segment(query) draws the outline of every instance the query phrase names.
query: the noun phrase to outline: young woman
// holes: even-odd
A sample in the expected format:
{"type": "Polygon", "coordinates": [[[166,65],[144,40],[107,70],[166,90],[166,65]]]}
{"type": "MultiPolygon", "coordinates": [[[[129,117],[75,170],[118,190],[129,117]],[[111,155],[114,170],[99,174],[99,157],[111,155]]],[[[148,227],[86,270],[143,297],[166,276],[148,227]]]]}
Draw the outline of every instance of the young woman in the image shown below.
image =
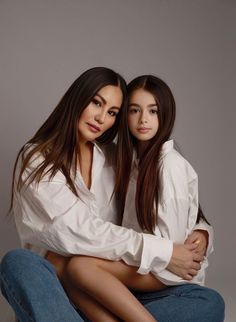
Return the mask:
{"type": "MultiPolygon", "coordinates": [[[[197,228],[201,229],[200,219],[204,217],[199,207],[198,196],[197,175],[191,166],[173,147],[173,141],[168,141],[174,125],[175,115],[175,104],[173,96],[168,86],[161,80],[152,76],[141,76],[131,82],[128,87],[129,99],[128,109],[119,133],[117,152],[117,171],[116,193],[118,198],[120,211],[123,216],[123,226],[172,240],[177,243],[191,242],[195,244],[195,253],[205,254],[206,247],[200,240],[197,232],[192,231],[197,228]]],[[[144,276],[137,273],[136,268],[129,266],[122,262],[112,262],[81,256],[76,256],[69,260],[61,278],[63,284],[73,302],[93,321],[119,321],[119,317],[124,321],[138,321],[137,311],[124,289],[119,287],[121,282],[130,289],[143,292],[164,290],[167,285],[175,285],[189,282],[203,285],[207,260],[205,256],[199,273],[200,265],[198,261],[184,277],[180,277],[167,270],[160,270],[157,265],[152,271],[152,275],[149,268],[143,271],[144,276]],[[107,312],[103,309],[105,305],[107,312]]],[[[212,319],[208,314],[203,318],[200,312],[194,311],[188,321],[223,321],[222,313],[212,319]]],[[[176,316],[172,311],[172,316],[164,317],[157,313],[154,317],[161,321],[183,321],[187,311],[183,311],[181,316],[176,316]]],[[[205,289],[198,287],[200,291],[205,289]]]]}
{"type": "MultiPolygon", "coordinates": [[[[132,265],[136,260],[136,253],[140,252],[143,237],[132,231],[110,224],[103,224],[102,219],[115,217],[116,211],[115,202],[111,200],[113,188],[113,172],[110,164],[106,162],[103,150],[106,143],[112,141],[119,125],[120,113],[126,98],[126,84],[122,77],[107,68],[95,68],[82,74],[70,87],[56,108],[32,139],[21,149],[17,159],[14,177],[13,207],[17,226],[21,239],[25,247],[33,249],[44,256],[47,250],[55,251],[63,255],[82,254],[98,256],[103,252],[105,258],[111,259],[122,258],[128,262],[130,256],[132,265]],[[97,250],[96,240],[104,242],[103,249],[97,250]],[[123,246],[128,237],[131,246],[123,246]],[[110,244],[107,248],[107,239],[110,244]]],[[[123,288],[131,302],[136,308],[140,321],[154,321],[153,317],[127,289],[121,282],[119,288],[123,288]]]]}

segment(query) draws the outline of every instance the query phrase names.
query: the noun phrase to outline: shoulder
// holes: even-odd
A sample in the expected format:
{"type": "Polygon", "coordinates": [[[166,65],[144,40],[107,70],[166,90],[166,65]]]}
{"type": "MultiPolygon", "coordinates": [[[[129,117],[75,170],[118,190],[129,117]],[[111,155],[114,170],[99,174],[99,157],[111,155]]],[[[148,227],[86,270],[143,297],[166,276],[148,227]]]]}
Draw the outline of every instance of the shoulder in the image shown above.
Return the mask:
{"type": "Polygon", "coordinates": [[[165,145],[169,142],[168,140],[163,146],[162,152],[161,153],[159,162],[160,166],[160,176],[170,178],[168,179],[175,180],[182,180],[180,181],[186,180],[186,182],[190,182],[198,177],[195,171],[189,162],[174,148],[173,141],[171,146],[170,143],[167,149],[165,145]]]}
{"type": "Polygon", "coordinates": [[[15,180],[18,180],[20,175],[22,179],[27,181],[29,178],[33,178],[32,182],[30,181],[32,184],[34,183],[38,184],[39,181],[44,182],[61,182],[65,184],[66,180],[64,175],[59,169],[55,174],[51,175],[51,169],[53,164],[51,163],[44,167],[45,158],[43,154],[38,149],[38,144],[26,144],[21,150],[18,157],[17,161],[16,170],[15,180]],[[39,180],[34,177],[39,172],[39,180]]]}
{"type": "Polygon", "coordinates": [[[27,159],[27,168],[31,168],[32,169],[36,168],[44,161],[44,157],[43,156],[40,152],[36,150],[37,146],[36,144],[27,144],[23,146],[19,154],[17,164],[20,165],[22,165],[27,159]]]}

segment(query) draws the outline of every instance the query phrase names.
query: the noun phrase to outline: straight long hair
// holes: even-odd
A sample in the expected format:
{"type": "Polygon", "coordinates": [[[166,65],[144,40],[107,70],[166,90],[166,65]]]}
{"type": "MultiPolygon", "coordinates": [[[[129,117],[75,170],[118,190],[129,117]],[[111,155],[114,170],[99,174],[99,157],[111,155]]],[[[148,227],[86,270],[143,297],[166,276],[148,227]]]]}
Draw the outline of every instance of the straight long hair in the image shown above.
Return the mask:
{"type": "MultiPolygon", "coordinates": [[[[176,107],[173,95],[168,85],[159,78],[151,75],[146,75],[135,78],[128,85],[128,96],[130,97],[135,90],[142,89],[152,94],[158,107],[159,128],[156,134],[148,143],[146,148],[140,157],[139,162],[139,167],[136,190],[135,203],[137,219],[142,230],[153,234],[158,221],[158,205],[160,184],[159,179],[159,161],[162,145],[170,138],[174,125],[176,114],[176,107]]],[[[116,170],[117,174],[116,181],[115,190],[118,199],[119,211],[121,219],[123,215],[127,191],[132,169],[133,155],[133,150],[137,148],[137,140],[129,131],[127,119],[128,117],[128,107],[125,111],[125,117],[121,125],[118,138],[116,170]]],[[[197,222],[201,218],[205,218],[199,205],[198,217],[197,222]]]]}
{"type": "Polygon", "coordinates": [[[79,155],[79,141],[77,128],[77,124],[82,113],[100,89],[108,85],[118,86],[121,90],[123,95],[123,100],[121,110],[116,117],[114,125],[99,137],[96,141],[103,145],[112,142],[117,133],[121,117],[123,107],[126,102],[127,92],[125,80],[117,73],[110,69],[103,67],[96,67],[86,71],[76,79],[66,92],[52,113],[31,139],[22,147],[17,156],[13,173],[11,208],[13,204],[14,182],[17,181],[16,189],[20,190],[24,185],[28,185],[34,181],[39,182],[44,175],[48,174],[51,179],[59,170],[63,173],[66,179],[68,185],[74,194],[78,196],[71,174],[73,164],[74,175],[76,174],[77,164],[77,158],[74,156],[79,155]],[[45,158],[28,176],[24,181],[22,176],[27,166],[32,159],[32,157],[39,153],[45,158]],[[20,157],[22,158],[22,163],[18,178],[15,178],[16,172],[16,166],[20,157]]]}

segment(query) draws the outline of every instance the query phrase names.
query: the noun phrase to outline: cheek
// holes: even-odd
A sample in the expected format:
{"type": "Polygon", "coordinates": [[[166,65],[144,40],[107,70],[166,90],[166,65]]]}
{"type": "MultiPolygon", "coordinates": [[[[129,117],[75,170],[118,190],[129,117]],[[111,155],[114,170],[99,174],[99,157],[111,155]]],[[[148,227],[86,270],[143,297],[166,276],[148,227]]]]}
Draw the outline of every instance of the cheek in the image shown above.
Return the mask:
{"type": "Polygon", "coordinates": [[[135,119],[134,116],[128,116],[128,119],[127,120],[129,129],[132,129],[134,126],[136,122],[135,123],[135,119]]]}
{"type": "Polygon", "coordinates": [[[85,119],[92,115],[93,113],[93,109],[90,103],[82,112],[80,116],[80,119],[85,119]]]}
{"type": "Polygon", "coordinates": [[[114,117],[110,118],[106,121],[105,131],[109,129],[115,124],[116,118],[112,118],[114,117]]]}
{"type": "Polygon", "coordinates": [[[159,121],[158,116],[157,118],[153,118],[153,128],[157,129],[155,130],[158,131],[159,127],[159,121]]]}

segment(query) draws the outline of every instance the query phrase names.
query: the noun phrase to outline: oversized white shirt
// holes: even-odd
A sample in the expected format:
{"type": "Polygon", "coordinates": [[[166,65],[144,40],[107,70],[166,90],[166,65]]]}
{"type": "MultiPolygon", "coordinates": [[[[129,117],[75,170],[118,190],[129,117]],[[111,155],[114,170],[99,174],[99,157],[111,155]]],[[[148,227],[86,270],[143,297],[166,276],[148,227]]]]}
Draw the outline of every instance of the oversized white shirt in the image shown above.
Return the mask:
{"type": "MultiPolygon", "coordinates": [[[[212,244],[213,234],[212,228],[203,221],[196,225],[198,209],[198,178],[196,173],[188,161],[183,158],[173,147],[173,140],[169,140],[163,144],[160,156],[159,164],[160,168],[160,188],[158,208],[158,224],[155,230],[155,235],[159,237],[163,237],[171,240],[175,243],[183,243],[192,231],[198,229],[203,229],[208,231],[209,239],[207,255],[213,250],[212,244]]],[[[136,184],[138,173],[138,161],[134,156],[134,161],[132,174],[128,189],[127,196],[122,225],[127,228],[132,228],[138,232],[142,231],[140,227],[136,216],[135,203],[136,184]]],[[[182,278],[165,269],[161,271],[154,267],[151,270],[157,278],[167,285],[172,285],[186,283],[182,278]]],[[[208,264],[206,256],[199,272],[190,282],[203,285],[205,278],[205,270],[208,264]]]]}
{"type": "MultiPolygon", "coordinates": [[[[79,198],[75,195],[67,185],[65,177],[59,170],[50,181],[48,174],[38,183],[32,182],[28,187],[24,187],[18,192],[15,188],[13,207],[17,229],[23,246],[36,252],[43,256],[49,250],[67,256],[75,254],[93,256],[116,261],[121,259],[130,265],[139,266],[138,272],[145,274],[146,270],[152,270],[161,271],[168,265],[173,251],[173,243],[168,239],[160,238],[148,234],[138,233],[131,229],[115,225],[117,220],[115,201],[111,198],[114,186],[114,170],[105,158],[104,152],[95,144],[93,149],[92,182],[90,191],[86,186],[78,169],[75,179],[75,185],[78,192],[79,198]]],[[[43,160],[43,156],[39,154],[33,158],[22,175],[24,180],[43,160]]],[[[17,177],[22,163],[20,158],[15,172],[17,177]]]]}

